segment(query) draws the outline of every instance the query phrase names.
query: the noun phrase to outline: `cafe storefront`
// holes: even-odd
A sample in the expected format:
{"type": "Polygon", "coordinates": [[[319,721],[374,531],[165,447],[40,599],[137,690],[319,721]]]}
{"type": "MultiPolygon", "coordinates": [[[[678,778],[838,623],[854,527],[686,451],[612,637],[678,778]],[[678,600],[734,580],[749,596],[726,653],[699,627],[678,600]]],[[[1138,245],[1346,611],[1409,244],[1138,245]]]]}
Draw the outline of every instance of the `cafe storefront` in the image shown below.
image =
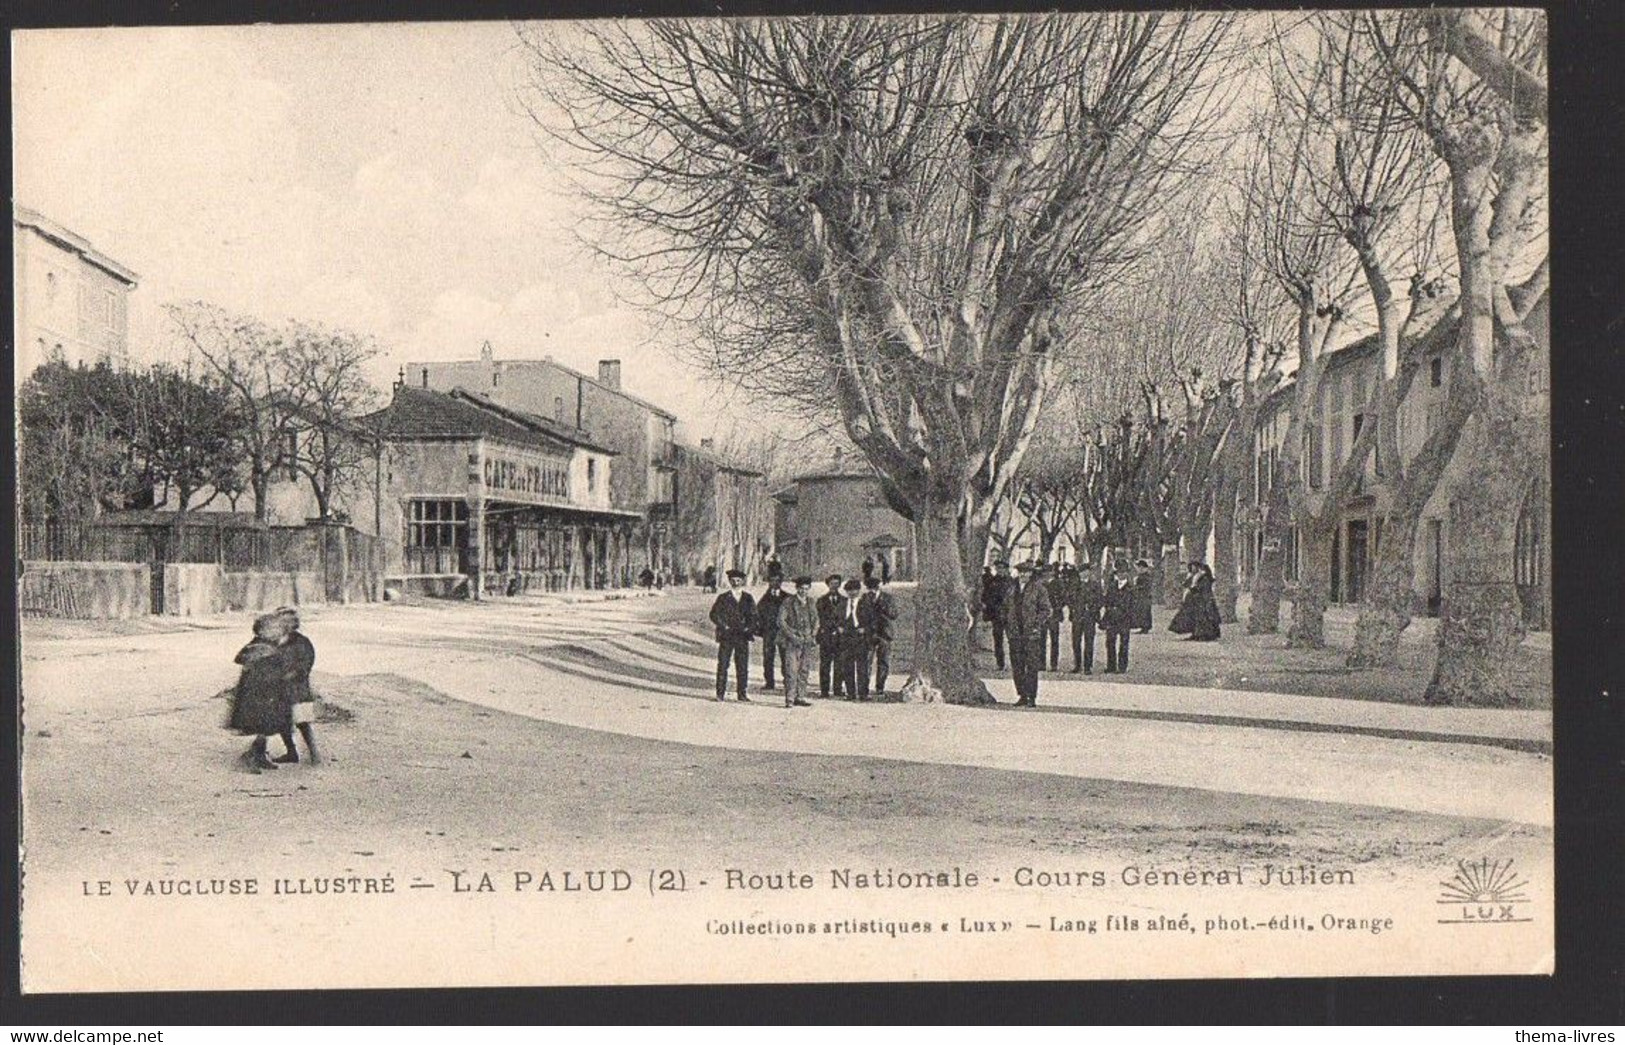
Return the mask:
{"type": "Polygon", "coordinates": [[[614,453],[587,440],[578,430],[502,408],[467,393],[398,388],[385,420],[388,469],[387,498],[399,505],[399,532],[383,534],[392,578],[406,589],[479,598],[536,592],[627,587],[633,583],[632,544],[637,514],[611,508],[609,479],[614,453]]]}

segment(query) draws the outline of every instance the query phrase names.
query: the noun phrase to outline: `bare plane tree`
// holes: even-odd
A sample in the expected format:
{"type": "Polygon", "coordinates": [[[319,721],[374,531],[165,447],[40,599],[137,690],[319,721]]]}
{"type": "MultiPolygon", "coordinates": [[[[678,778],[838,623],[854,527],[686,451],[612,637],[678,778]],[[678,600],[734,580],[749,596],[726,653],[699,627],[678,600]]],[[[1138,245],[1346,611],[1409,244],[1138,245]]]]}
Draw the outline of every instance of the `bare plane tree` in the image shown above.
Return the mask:
{"type": "Polygon", "coordinates": [[[571,30],[521,29],[536,63],[531,114],[583,161],[583,184],[621,235],[606,248],[642,278],[650,303],[697,325],[708,363],[757,392],[790,403],[838,409],[844,427],[916,526],[921,565],[915,670],[921,683],[952,703],[991,700],[972,668],[967,626],[973,614],[969,573],[981,562],[991,518],[1021,462],[1048,389],[1053,350],[1066,339],[1069,312],[1086,307],[1092,289],[1135,260],[1145,229],[1165,209],[1217,104],[1223,18],[1201,15],[1114,14],[996,18],[849,18],[599,24],[571,30]]]}

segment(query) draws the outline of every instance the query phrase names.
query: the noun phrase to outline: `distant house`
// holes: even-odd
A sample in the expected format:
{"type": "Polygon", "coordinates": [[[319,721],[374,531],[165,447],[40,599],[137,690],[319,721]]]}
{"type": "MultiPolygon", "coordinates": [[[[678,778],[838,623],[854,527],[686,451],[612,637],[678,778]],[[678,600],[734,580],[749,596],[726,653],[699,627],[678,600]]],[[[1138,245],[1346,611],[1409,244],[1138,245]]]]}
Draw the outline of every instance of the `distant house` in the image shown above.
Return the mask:
{"type": "Polygon", "coordinates": [[[478,392],[493,403],[587,433],[591,439],[617,454],[615,473],[609,493],[611,506],[634,517],[627,561],[631,574],[616,581],[627,585],[646,564],[669,573],[675,570],[675,550],[671,544],[676,505],[675,414],[621,389],[622,363],[616,359],[601,360],[596,376],[581,373],[551,359],[498,359],[488,341],[476,359],[444,362],[409,362],[402,370],[401,383],[422,390],[478,392]]]}
{"type": "Polygon", "coordinates": [[[916,577],[917,563],[913,524],[890,507],[882,491],[880,478],[866,464],[849,462],[839,453],[830,466],[804,473],[776,493],[775,542],[787,574],[806,573],[818,578],[834,573],[857,577],[866,558],[872,563],[877,574],[887,571],[893,580],[911,580],[916,577]]]}
{"type": "MultiPolygon", "coordinates": [[[[1328,486],[1365,424],[1372,423],[1380,360],[1374,335],[1326,354],[1320,392],[1311,423],[1302,426],[1302,461],[1311,494],[1328,486]]],[[[1369,457],[1359,485],[1339,509],[1332,550],[1331,603],[1359,603],[1366,590],[1394,493],[1369,457]]],[[[1243,584],[1255,573],[1265,540],[1259,522],[1278,463],[1289,415],[1292,391],[1290,382],[1275,391],[1261,406],[1254,438],[1252,482],[1244,493],[1246,511],[1237,514],[1243,584]]],[[[1512,558],[1526,622],[1537,629],[1550,626],[1550,504],[1544,476],[1526,492],[1512,558]]],[[[1449,508],[1452,488],[1462,471],[1459,460],[1450,466],[1423,510],[1414,556],[1413,570],[1416,611],[1437,616],[1450,575],[1449,508]]],[[[1452,360],[1444,348],[1454,341],[1447,336],[1425,360],[1400,410],[1398,440],[1403,460],[1416,455],[1441,419],[1452,360]]],[[[1528,381],[1531,394],[1549,398],[1550,302],[1542,298],[1525,323],[1538,344],[1528,381]]],[[[1285,548],[1284,568],[1288,584],[1297,582],[1301,561],[1295,532],[1285,548]]]]}
{"type": "Polygon", "coordinates": [[[675,569],[671,576],[678,583],[700,583],[706,568],[714,566],[719,573],[731,568],[742,569],[755,582],[773,545],[773,504],[764,473],[729,460],[716,451],[710,439],[704,439],[699,446],[675,445],[676,512],[672,545],[675,569]]]}
{"type": "Polygon", "coordinates": [[[71,364],[93,365],[103,361],[122,367],[129,362],[128,299],[139,278],[135,272],[103,253],[83,237],[29,208],[14,208],[15,374],[18,385],[40,365],[55,358],[71,364]]]}

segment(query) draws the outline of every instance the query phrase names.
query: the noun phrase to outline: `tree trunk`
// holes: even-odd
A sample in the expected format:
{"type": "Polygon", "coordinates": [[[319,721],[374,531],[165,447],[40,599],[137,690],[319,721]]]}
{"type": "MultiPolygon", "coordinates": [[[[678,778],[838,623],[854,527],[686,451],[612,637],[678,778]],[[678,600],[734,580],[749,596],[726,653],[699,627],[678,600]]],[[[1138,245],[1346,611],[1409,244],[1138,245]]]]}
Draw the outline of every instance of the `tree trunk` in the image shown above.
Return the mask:
{"type": "Polygon", "coordinates": [[[1513,571],[1516,524],[1530,486],[1543,461],[1540,417],[1521,409],[1516,397],[1504,385],[1487,396],[1467,446],[1469,466],[1453,485],[1450,509],[1450,577],[1445,593],[1438,638],[1439,650],[1435,673],[1423,697],[1430,704],[1502,706],[1521,703],[1516,671],[1517,652],[1526,632],[1513,571]]]}
{"type": "Polygon", "coordinates": [[[1298,528],[1300,565],[1297,593],[1293,600],[1292,618],[1287,635],[1287,648],[1320,649],[1325,647],[1324,617],[1330,595],[1333,538],[1337,515],[1328,508],[1323,516],[1315,516],[1305,513],[1298,528]]]}
{"type": "Polygon", "coordinates": [[[1290,512],[1284,481],[1278,478],[1271,488],[1263,530],[1263,548],[1253,580],[1247,630],[1247,634],[1274,634],[1280,629],[1280,606],[1284,589],[1286,541],[1290,533],[1290,512]]]}
{"type": "Polygon", "coordinates": [[[1158,592],[1156,605],[1165,608],[1171,607],[1177,608],[1182,600],[1184,572],[1181,568],[1181,544],[1165,544],[1161,548],[1161,554],[1155,564],[1157,580],[1153,590],[1158,592]]]}
{"type": "Polygon", "coordinates": [[[1400,637],[1411,621],[1414,597],[1414,560],[1416,535],[1420,525],[1421,506],[1402,503],[1386,517],[1381,543],[1357,622],[1353,648],[1346,663],[1351,668],[1393,667],[1397,662],[1400,637]]]}
{"type": "Polygon", "coordinates": [[[990,704],[995,702],[984,683],[976,675],[971,652],[971,630],[974,620],[972,596],[966,580],[965,546],[973,536],[961,531],[958,500],[926,498],[914,502],[919,578],[915,601],[915,643],[912,686],[924,687],[926,698],[953,704],[990,704]]]}
{"type": "Polygon", "coordinates": [[[1214,550],[1212,567],[1214,572],[1214,595],[1222,623],[1237,623],[1238,565],[1235,535],[1237,518],[1236,483],[1227,470],[1222,474],[1216,493],[1213,540],[1214,550]]]}

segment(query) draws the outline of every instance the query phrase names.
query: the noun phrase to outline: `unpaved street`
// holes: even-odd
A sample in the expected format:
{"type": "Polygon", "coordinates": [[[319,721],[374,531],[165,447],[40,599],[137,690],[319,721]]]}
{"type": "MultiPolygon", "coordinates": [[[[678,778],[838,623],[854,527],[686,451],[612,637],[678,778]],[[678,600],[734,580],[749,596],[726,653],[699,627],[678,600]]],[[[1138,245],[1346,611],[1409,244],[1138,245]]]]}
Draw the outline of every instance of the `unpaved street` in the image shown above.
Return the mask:
{"type": "MultiPolygon", "coordinates": [[[[329,763],[248,776],[232,763],[243,743],[220,728],[246,619],[104,625],[29,622],[24,651],[26,810],[29,900],[37,919],[82,910],[84,881],[208,875],[384,875],[423,882],[418,911],[456,902],[450,871],[501,876],[531,867],[750,868],[861,866],[980,868],[985,876],[1043,867],[1121,874],[1124,867],[1218,868],[1309,865],[1355,869],[1363,889],[1416,881],[1418,903],[1457,860],[1515,858],[1541,897],[1549,896],[1549,729],[1541,712],[1458,712],[1306,697],[1229,694],[1070,680],[1045,682],[1044,706],[1034,712],[815,701],[814,708],[785,710],[773,693],[754,705],[714,704],[697,594],[573,604],[556,601],[312,608],[304,616],[319,653],[315,681],[338,719],[317,726],[329,763]]],[[[156,910],[207,935],[218,922],[173,899],[151,908],[119,908],[127,932],[156,910]]],[[[487,963],[445,974],[460,982],[534,982],[536,966],[487,963]]],[[[145,974],[124,947],[96,951],[118,983],[139,983],[145,974]]],[[[341,955],[364,918],[348,910],[327,926],[341,955]]],[[[67,936],[56,954],[66,970],[91,959],[67,936]]],[[[225,972],[168,956],[191,983],[225,972]]],[[[490,932],[525,931],[508,914],[490,932]]]]}

